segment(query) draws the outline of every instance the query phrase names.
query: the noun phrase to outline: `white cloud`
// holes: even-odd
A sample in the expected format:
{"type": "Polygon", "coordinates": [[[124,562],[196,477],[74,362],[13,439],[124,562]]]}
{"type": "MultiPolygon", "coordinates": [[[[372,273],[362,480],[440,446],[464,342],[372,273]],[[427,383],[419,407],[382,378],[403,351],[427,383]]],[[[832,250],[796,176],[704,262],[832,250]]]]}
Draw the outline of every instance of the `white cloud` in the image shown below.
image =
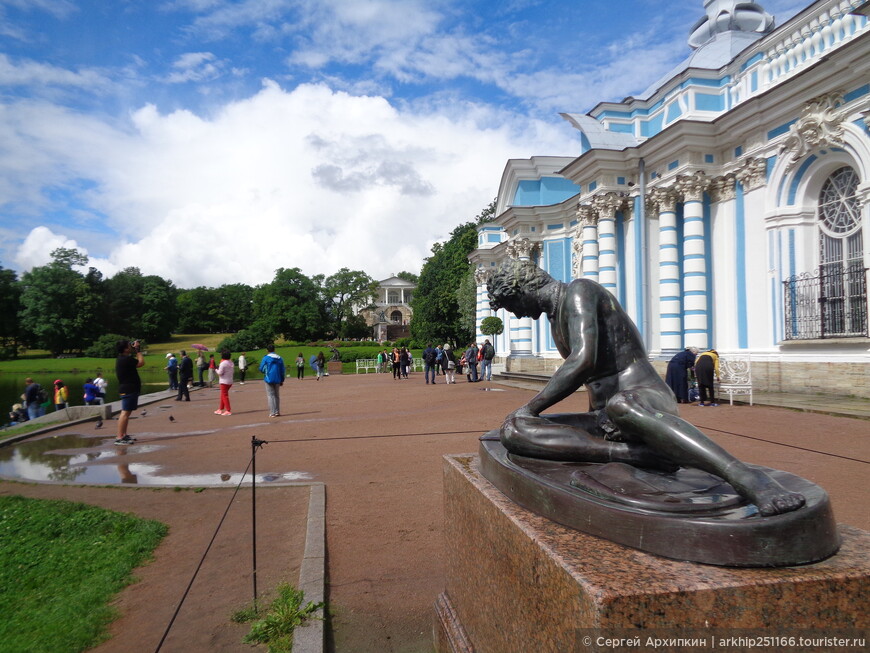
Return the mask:
{"type": "MultiPolygon", "coordinates": [[[[474,217],[495,195],[505,159],[541,153],[572,153],[571,130],[480,106],[454,107],[453,114],[394,107],[385,98],[353,96],[322,85],[302,85],[288,92],[269,81],[257,95],[227,105],[208,119],[183,111],[163,115],[149,105],[132,114],[130,128],[123,131],[68,113],[49,137],[37,139],[30,174],[17,178],[35,197],[46,180],[56,183],[65,176],[91,178],[95,184],[78,198],[93,211],[104,215],[121,240],[103,257],[92,258],[90,263],[108,275],[129,265],[168,278],[181,287],[239,282],[254,284],[270,281],[278,267],[299,267],[307,274],[332,273],[342,267],[363,270],[380,279],[399,269],[418,270],[434,241],[445,239],[455,226],[474,217]]],[[[42,243],[70,242],[61,229],[40,227],[31,231],[15,258],[22,269],[39,262],[35,252],[42,243]]],[[[34,134],[54,114],[46,108],[38,125],[16,124],[34,134]]],[[[89,244],[78,230],[75,237],[85,249],[89,244]]],[[[28,140],[11,141],[23,149],[28,140]]]]}
{"type": "Polygon", "coordinates": [[[37,227],[32,230],[18,249],[14,262],[23,270],[28,270],[34,267],[45,265],[51,261],[51,252],[58,248],[77,249],[83,253],[87,253],[87,249],[80,246],[75,240],[68,239],[63,235],[55,234],[45,227],[37,227]]]}
{"type": "Polygon", "coordinates": [[[173,72],[166,77],[167,83],[180,83],[192,81],[206,81],[215,79],[221,75],[225,63],[218,61],[214,53],[206,52],[190,52],[180,56],[172,63],[173,72]]]}
{"type": "Polygon", "coordinates": [[[95,90],[108,85],[108,80],[100,71],[85,68],[79,71],[75,71],[26,59],[14,61],[4,54],[0,53],[0,86],[60,86],[95,90]]]}

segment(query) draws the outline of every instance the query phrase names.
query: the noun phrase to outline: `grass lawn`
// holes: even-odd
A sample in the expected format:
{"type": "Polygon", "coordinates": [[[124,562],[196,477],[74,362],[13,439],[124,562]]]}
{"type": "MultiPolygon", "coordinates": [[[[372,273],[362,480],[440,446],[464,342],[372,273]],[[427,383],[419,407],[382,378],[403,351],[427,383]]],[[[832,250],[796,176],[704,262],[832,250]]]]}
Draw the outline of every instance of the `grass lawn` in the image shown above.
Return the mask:
{"type": "MultiPolygon", "coordinates": [[[[0,361],[0,372],[38,375],[36,374],[93,373],[100,371],[110,376],[114,375],[114,358],[52,358],[48,352],[30,349],[24,356],[14,360],[0,361]]],[[[192,349],[191,344],[201,344],[209,348],[209,353],[214,353],[217,361],[221,356],[216,350],[217,345],[229,334],[176,334],[168,341],[156,343],[147,343],[146,366],[152,369],[162,369],[166,363],[166,352],[174,352],[178,357],[180,349],[186,349],[191,358],[196,358],[196,350],[192,349]]],[[[302,353],[306,363],[306,376],[312,372],[308,364],[309,357],[322,351],[328,361],[332,357],[328,347],[292,346],[276,342],[276,352],[283,357],[290,376],[295,377],[295,360],[298,354],[302,353]]],[[[378,351],[383,349],[376,346],[338,347],[342,355],[355,360],[344,360],[343,373],[356,373],[355,358],[376,358],[378,351]]],[[[246,352],[250,366],[259,361],[266,353],[265,349],[246,352]]],[[[258,370],[250,369],[250,378],[260,378],[258,370]]],[[[422,354],[422,349],[412,350],[414,358],[419,359],[422,354]]],[[[232,352],[234,362],[241,352],[232,352]]]]}
{"type": "Polygon", "coordinates": [[[56,653],[83,651],[106,639],[105,628],[116,616],[109,603],[117,592],[132,581],[131,571],[148,559],[168,529],[161,523],[78,503],[30,499],[18,496],[0,497],[0,615],[0,648],[9,651],[51,651],[56,653]]]}

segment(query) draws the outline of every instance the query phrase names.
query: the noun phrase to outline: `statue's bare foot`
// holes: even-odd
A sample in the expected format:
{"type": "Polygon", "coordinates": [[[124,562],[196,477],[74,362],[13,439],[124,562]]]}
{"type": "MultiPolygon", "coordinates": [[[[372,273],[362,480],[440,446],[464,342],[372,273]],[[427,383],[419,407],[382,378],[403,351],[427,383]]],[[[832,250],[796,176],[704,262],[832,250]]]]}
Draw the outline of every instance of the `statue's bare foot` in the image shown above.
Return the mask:
{"type": "Polygon", "coordinates": [[[762,516],[769,516],[786,513],[801,508],[805,503],[805,497],[798,493],[789,491],[765,473],[760,470],[745,467],[728,480],[738,491],[757,507],[762,516]]]}

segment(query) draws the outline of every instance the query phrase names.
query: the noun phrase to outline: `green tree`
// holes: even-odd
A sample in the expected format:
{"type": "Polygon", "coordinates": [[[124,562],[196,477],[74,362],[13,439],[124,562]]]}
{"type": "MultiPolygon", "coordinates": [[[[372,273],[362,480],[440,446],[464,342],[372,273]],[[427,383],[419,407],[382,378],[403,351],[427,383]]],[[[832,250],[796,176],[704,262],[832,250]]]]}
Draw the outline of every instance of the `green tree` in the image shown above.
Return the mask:
{"type": "Polygon", "coordinates": [[[106,281],[106,304],[107,318],[104,330],[111,333],[120,333],[131,334],[135,337],[153,341],[167,340],[177,325],[176,287],[171,282],[156,275],[143,276],[137,267],[129,267],[122,270],[106,281]]]}
{"type": "Polygon", "coordinates": [[[396,274],[395,276],[400,279],[411,282],[416,284],[419,280],[419,276],[410,272],[403,271],[396,274]]]}
{"type": "Polygon", "coordinates": [[[82,274],[74,270],[72,266],[85,266],[89,258],[74,249],[58,248],[51,253],[52,262],[47,265],[35,267],[21,277],[21,309],[19,313],[20,324],[29,344],[46,349],[56,356],[67,351],[80,351],[97,336],[95,307],[100,303],[93,295],[92,281],[88,281],[82,274]]]}
{"type": "Polygon", "coordinates": [[[453,230],[445,243],[436,243],[432,248],[432,254],[424,263],[412,302],[413,316],[411,322],[411,333],[416,342],[450,342],[454,344],[465,344],[474,338],[474,327],[468,329],[468,319],[463,320],[457,292],[472,268],[467,257],[478,246],[477,227],[494,217],[496,200],[494,200],[477,215],[474,221],[460,225],[453,230]]]}
{"type": "Polygon", "coordinates": [[[487,316],[481,322],[481,328],[480,330],[483,335],[488,335],[493,336],[502,334],[504,330],[504,324],[500,317],[492,316],[487,316]]]}
{"type": "Polygon", "coordinates": [[[326,313],[329,319],[329,332],[341,338],[348,337],[355,337],[348,331],[359,332],[359,320],[351,320],[362,309],[370,306],[374,300],[377,292],[378,284],[374,279],[364,272],[343,268],[322,280],[322,294],[326,313]]]}
{"type": "Polygon", "coordinates": [[[180,333],[221,333],[220,325],[222,308],[218,289],[200,286],[195,288],[179,291],[176,299],[177,329],[180,333]]]}
{"type": "Polygon", "coordinates": [[[328,321],[321,297],[321,290],[318,283],[304,275],[299,268],[286,269],[280,267],[271,283],[262,285],[254,291],[253,308],[254,323],[250,328],[259,334],[265,333],[280,334],[287,340],[308,341],[313,340],[325,333],[328,321]]]}
{"type": "Polygon", "coordinates": [[[4,269],[0,265],[0,358],[13,358],[17,356],[19,337],[19,317],[21,288],[18,282],[17,276],[14,271],[4,269]]]}

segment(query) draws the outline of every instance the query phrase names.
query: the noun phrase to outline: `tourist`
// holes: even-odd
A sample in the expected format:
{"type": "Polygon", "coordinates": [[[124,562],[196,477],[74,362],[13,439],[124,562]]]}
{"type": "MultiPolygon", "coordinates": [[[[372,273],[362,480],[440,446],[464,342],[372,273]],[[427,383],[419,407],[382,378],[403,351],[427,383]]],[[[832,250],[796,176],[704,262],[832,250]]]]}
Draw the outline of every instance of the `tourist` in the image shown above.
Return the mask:
{"type": "Polygon", "coordinates": [[[134,440],[128,434],[128,424],[131,413],[138,408],[138,397],[141,391],[141,380],[137,370],[145,365],[145,361],[140,349],[139,341],[122,340],[117,343],[116,374],[119,385],[118,389],[121,405],[118,421],[118,430],[115,445],[127,445],[132,444],[134,440]]]}
{"type": "Polygon", "coordinates": [[[240,385],[244,385],[247,368],[246,352],[242,352],[238,359],[238,365],[240,377],[240,385]]]}
{"type": "Polygon", "coordinates": [[[479,354],[480,366],[480,380],[491,381],[492,371],[492,361],[495,355],[495,351],[493,346],[488,339],[486,339],[479,354]]]}
{"type": "Polygon", "coordinates": [[[324,376],[328,376],[326,369],[326,363],[325,356],[321,350],[317,355],[317,369],[318,379],[324,376]]]}
{"type": "Polygon", "coordinates": [[[59,379],[54,381],[54,400],[55,410],[59,411],[64,409],[68,406],[69,390],[62,381],[59,379]]]}
{"type": "Polygon", "coordinates": [[[179,374],[178,393],[175,400],[180,401],[184,400],[190,402],[189,384],[191,383],[193,376],[193,361],[190,359],[185,350],[180,350],[181,358],[179,365],[179,374]]]}
{"type": "Polygon", "coordinates": [[[431,342],[428,342],[423,352],[422,357],[424,365],[424,375],[426,384],[430,384],[430,372],[431,374],[431,383],[435,384],[435,380],[436,374],[435,370],[437,358],[437,350],[431,346],[431,342]]]}
{"type": "Polygon", "coordinates": [[[717,382],[719,379],[719,358],[718,353],[715,349],[711,349],[700,354],[697,358],[695,364],[695,373],[699,387],[700,399],[698,406],[710,406],[715,407],[719,405],[716,403],[715,394],[714,377],[717,382]]]}
{"type": "Polygon", "coordinates": [[[21,403],[17,403],[13,405],[9,415],[10,424],[17,424],[25,422],[29,419],[27,411],[21,403]]]}
{"type": "Polygon", "coordinates": [[[214,354],[210,354],[208,362],[208,387],[212,388],[217,378],[216,370],[217,368],[214,357],[214,354]]]}
{"type": "Polygon", "coordinates": [[[455,378],[456,360],[455,354],[449,343],[445,343],[443,346],[442,368],[447,384],[456,384],[455,378]]]}
{"type": "Polygon", "coordinates": [[[170,352],[166,354],[167,362],[166,369],[168,373],[169,386],[169,390],[173,391],[178,389],[178,362],[174,354],[170,352]]]}
{"type": "Polygon", "coordinates": [[[229,398],[229,391],[232,386],[233,382],[234,365],[231,359],[231,353],[227,350],[221,351],[221,361],[217,369],[216,373],[219,380],[220,391],[219,406],[215,413],[219,415],[226,416],[232,415],[229,398]]]}
{"type": "Polygon", "coordinates": [[[108,384],[106,380],[103,376],[101,372],[97,372],[97,373],[93,381],[98,390],[98,404],[102,405],[105,403],[106,391],[108,384]]]}
{"type": "Polygon", "coordinates": [[[694,367],[696,358],[698,351],[697,347],[688,347],[683,351],[678,353],[670,359],[667,366],[665,381],[674,393],[678,403],[690,403],[689,398],[689,370],[694,367]]]}
{"type": "Polygon", "coordinates": [[[297,370],[297,379],[301,381],[304,377],[304,366],[305,366],[303,354],[304,353],[300,352],[297,357],[295,362],[297,370]]]}
{"type": "Polygon", "coordinates": [[[401,356],[399,348],[394,347],[391,356],[391,364],[393,376],[394,380],[401,379],[401,371],[400,364],[401,356]]]}
{"type": "Polygon", "coordinates": [[[205,372],[208,368],[208,362],[206,362],[203,352],[200,350],[197,355],[196,362],[196,366],[198,373],[198,387],[205,387],[204,376],[205,372]]]}
{"type": "Polygon", "coordinates": [[[407,348],[403,347],[400,352],[400,367],[401,375],[403,379],[408,379],[408,371],[410,363],[409,352],[407,348]]]}
{"type": "MultiPolygon", "coordinates": [[[[267,353],[260,362],[259,369],[264,375],[264,381],[266,385],[266,389],[269,412],[269,418],[280,417],[280,400],[279,391],[284,382],[286,374],[285,365],[282,357],[275,352],[274,344],[267,345],[267,353]]],[[[299,361],[303,359],[301,352],[297,360],[297,369],[304,369],[299,367],[299,361]]]]}
{"type": "Polygon", "coordinates": [[[34,382],[33,379],[29,377],[25,379],[24,405],[28,413],[29,419],[35,419],[45,414],[45,409],[43,405],[48,399],[47,394],[43,389],[40,384],[34,382]]]}
{"type": "Polygon", "coordinates": [[[379,352],[377,356],[377,372],[380,373],[383,371],[384,357],[384,352],[379,352]]]}
{"type": "Polygon", "coordinates": [[[98,389],[91,378],[87,378],[83,386],[83,397],[85,406],[98,405],[98,389]]]}
{"type": "Polygon", "coordinates": [[[479,351],[476,343],[472,342],[466,350],[464,355],[468,368],[467,378],[468,382],[475,382],[479,381],[477,368],[479,351]]]}

